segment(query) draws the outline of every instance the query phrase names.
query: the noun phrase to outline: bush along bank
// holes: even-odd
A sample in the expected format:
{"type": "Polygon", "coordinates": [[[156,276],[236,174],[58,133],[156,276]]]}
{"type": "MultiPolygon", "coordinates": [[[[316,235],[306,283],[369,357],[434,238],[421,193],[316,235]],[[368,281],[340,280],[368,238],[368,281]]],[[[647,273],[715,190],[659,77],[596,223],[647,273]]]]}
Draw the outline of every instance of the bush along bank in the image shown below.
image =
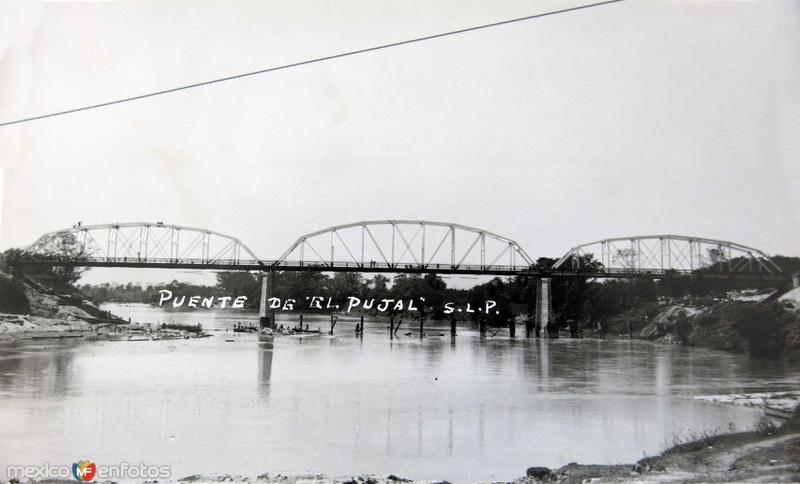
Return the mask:
{"type": "Polygon", "coordinates": [[[644,311],[634,311],[622,316],[623,320],[635,320],[634,324],[618,325],[609,325],[608,334],[627,335],[633,338],[676,343],[746,354],[760,358],[797,360],[800,355],[800,305],[789,299],[773,299],[765,302],[738,300],[731,298],[699,298],[695,299],[684,299],[676,303],[662,303],[656,307],[650,306],[644,311]]]}

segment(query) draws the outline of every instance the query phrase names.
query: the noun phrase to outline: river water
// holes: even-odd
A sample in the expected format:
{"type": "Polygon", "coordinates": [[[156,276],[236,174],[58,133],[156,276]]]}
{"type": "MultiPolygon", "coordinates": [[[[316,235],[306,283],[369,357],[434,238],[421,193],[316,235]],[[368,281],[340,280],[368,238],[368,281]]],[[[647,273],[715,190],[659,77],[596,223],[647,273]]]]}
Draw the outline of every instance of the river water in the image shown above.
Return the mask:
{"type": "MultiPolygon", "coordinates": [[[[494,337],[481,338],[474,328],[462,327],[454,340],[445,325],[426,325],[427,336],[420,340],[416,327],[404,326],[390,342],[386,321],[368,319],[363,339],[354,336],[354,321],[338,320],[335,337],[277,337],[270,348],[251,335],[235,335],[228,330],[238,321],[256,321],[256,315],[227,312],[164,312],[156,308],[133,305],[108,305],[104,308],[138,322],[201,322],[214,336],[195,340],[118,342],[46,341],[7,343],[0,347],[0,473],[9,465],[69,464],[86,458],[100,465],[122,463],[171,464],[173,479],[196,473],[233,473],[254,477],[263,472],[319,472],[331,475],[362,473],[392,474],[417,479],[446,479],[453,482],[510,479],[523,475],[529,465],[558,466],[574,461],[585,463],[627,463],[662,450],[676,438],[685,439],[705,431],[752,428],[761,416],[758,410],[694,401],[691,396],[736,392],[791,390],[800,385],[800,368],[708,350],[629,340],[509,339],[506,330],[494,337]]],[[[305,318],[311,327],[329,328],[327,318],[305,318]]],[[[278,316],[287,322],[297,315],[278,316]]]]}

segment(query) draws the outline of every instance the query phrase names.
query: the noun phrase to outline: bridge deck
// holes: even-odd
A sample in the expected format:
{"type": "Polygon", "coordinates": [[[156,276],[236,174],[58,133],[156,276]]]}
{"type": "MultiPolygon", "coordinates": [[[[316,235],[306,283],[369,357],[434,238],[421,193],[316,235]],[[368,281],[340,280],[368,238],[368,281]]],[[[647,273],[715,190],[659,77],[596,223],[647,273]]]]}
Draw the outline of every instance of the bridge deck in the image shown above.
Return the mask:
{"type": "Polygon", "coordinates": [[[24,263],[32,265],[90,267],[181,269],[232,271],[310,271],[333,272],[396,273],[424,274],[428,273],[445,274],[548,277],[609,278],[624,279],[638,278],[651,279],[662,279],[666,277],[721,278],[775,281],[787,281],[790,277],[784,274],[729,272],[706,272],[647,270],[632,270],[612,269],[591,273],[566,269],[545,271],[528,266],[488,265],[412,264],[390,264],[383,262],[370,262],[362,265],[354,262],[313,263],[297,261],[247,260],[222,259],[218,260],[147,258],[89,258],[75,259],[52,257],[41,257],[24,263]]]}

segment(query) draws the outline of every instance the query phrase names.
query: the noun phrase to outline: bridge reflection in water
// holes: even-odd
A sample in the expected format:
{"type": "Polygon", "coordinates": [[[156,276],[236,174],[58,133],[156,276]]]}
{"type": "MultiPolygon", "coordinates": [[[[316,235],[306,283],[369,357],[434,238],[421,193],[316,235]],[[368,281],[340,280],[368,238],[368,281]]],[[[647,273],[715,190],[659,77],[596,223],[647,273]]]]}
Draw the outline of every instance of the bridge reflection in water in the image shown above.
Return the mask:
{"type": "Polygon", "coordinates": [[[71,461],[77,447],[100,463],[130,459],[134,441],[137,461],[173,464],[173,478],[204,472],[232,472],[252,476],[275,471],[313,471],[336,475],[364,472],[456,481],[505,480],[520,476],[529,465],[559,466],[573,460],[588,462],[628,462],[660,450],[666,440],[733,424],[744,430],[758,421],[758,410],[722,407],[690,399],[692,395],[715,394],[746,387],[751,391],[785,391],[797,386],[797,365],[771,365],[741,356],[701,349],[634,341],[482,338],[474,326],[459,327],[459,338],[432,336],[448,332],[448,324],[432,324],[429,338],[401,337],[392,341],[385,337],[386,321],[368,320],[364,338],[356,338],[349,325],[337,337],[275,338],[273,349],[259,344],[255,335],[224,334],[237,320],[185,311],[166,312],[150,306],[103,306],[140,322],[173,320],[199,322],[215,336],[193,340],[125,342],[33,342],[0,346],[0,433],[13,437],[16,445],[3,447],[0,464],[71,461]]]}
{"type": "Polygon", "coordinates": [[[260,341],[258,344],[258,380],[260,384],[261,394],[262,398],[269,398],[270,379],[272,374],[272,367],[274,355],[274,344],[272,341],[268,342],[264,342],[260,341]]]}

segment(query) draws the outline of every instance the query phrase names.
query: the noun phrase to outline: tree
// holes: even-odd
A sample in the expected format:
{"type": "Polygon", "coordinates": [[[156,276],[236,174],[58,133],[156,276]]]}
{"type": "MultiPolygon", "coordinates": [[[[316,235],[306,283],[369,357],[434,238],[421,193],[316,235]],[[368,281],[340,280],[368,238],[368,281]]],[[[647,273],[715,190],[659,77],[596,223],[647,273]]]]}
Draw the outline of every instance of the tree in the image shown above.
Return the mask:
{"type": "Polygon", "coordinates": [[[24,314],[30,312],[30,303],[22,285],[16,280],[9,277],[4,274],[0,273],[0,312],[9,313],[24,314]]]}
{"type": "Polygon", "coordinates": [[[506,294],[506,284],[498,276],[486,283],[476,286],[471,289],[469,293],[468,301],[471,307],[475,310],[484,308],[487,301],[491,300],[497,304],[488,315],[481,312],[476,312],[471,314],[472,319],[476,320],[482,317],[486,317],[488,324],[495,326],[505,326],[513,316],[509,299],[506,294]]]}
{"type": "Polygon", "coordinates": [[[0,265],[4,270],[16,276],[27,276],[58,291],[72,291],[76,290],[74,285],[87,269],[86,267],[53,265],[46,262],[53,259],[63,259],[72,262],[78,262],[87,256],[83,247],[71,233],[54,236],[43,252],[33,253],[20,249],[8,249],[2,255],[2,261],[0,265]]]}
{"type": "Polygon", "coordinates": [[[726,316],[733,320],[733,327],[748,343],[748,348],[750,355],[758,357],[778,357],[782,352],[786,337],[786,329],[791,323],[791,317],[779,303],[773,302],[765,304],[737,304],[730,310],[726,316]]]}
{"type": "Polygon", "coordinates": [[[304,271],[300,272],[280,272],[275,275],[275,287],[271,294],[284,300],[290,298],[300,301],[315,296],[328,296],[329,292],[329,279],[327,275],[317,271],[304,271]]]}
{"type": "Polygon", "coordinates": [[[260,300],[260,278],[248,272],[220,272],[216,274],[217,283],[217,287],[222,294],[233,297],[247,296],[247,307],[258,307],[260,300]]]}
{"type": "Polygon", "coordinates": [[[447,287],[445,282],[437,275],[433,273],[429,273],[422,278],[423,282],[423,287],[425,302],[424,306],[430,310],[432,318],[437,319],[443,319],[444,315],[444,306],[446,295],[446,291],[447,287]]]}
{"type": "Polygon", "coordinates": [[[330,296],[336,301],[342,303],[346,301],[348,297],[352,296],[361,298],[365,291],[366,285],[363,280],[362,273],[355,273],[339,272],[330,280],[329,291],[330,296]]]}
{"type": "MultiPolygon", "coordinates": [[[[554,279],[551,284],[552,306],[555,316],[555,326],[564,326],[568,320],[580,320],[586,318],[585,303],[589,298],[589,293],[591,285],[587,277],[571,277],[554,279]]],[[[568,268],[577,266],[579,275],[585,274],[590,275],[601,270],[602,264],[594,258],[594,254],[585,254],[581,255],[574,255],[562,266],[568,268]]],[[[549,270],[556,261],[555,259],[539,258],[536,265],[542,270],[549,270]]]]}
{"type": "Polygon", "coordinates": [[[365,297],[374,299],[377,301],[389,297],[389,289],[388,284],[390,280],[381,274],[377,274],[370,280],[366,284],[366,292],[365,297]]]}

